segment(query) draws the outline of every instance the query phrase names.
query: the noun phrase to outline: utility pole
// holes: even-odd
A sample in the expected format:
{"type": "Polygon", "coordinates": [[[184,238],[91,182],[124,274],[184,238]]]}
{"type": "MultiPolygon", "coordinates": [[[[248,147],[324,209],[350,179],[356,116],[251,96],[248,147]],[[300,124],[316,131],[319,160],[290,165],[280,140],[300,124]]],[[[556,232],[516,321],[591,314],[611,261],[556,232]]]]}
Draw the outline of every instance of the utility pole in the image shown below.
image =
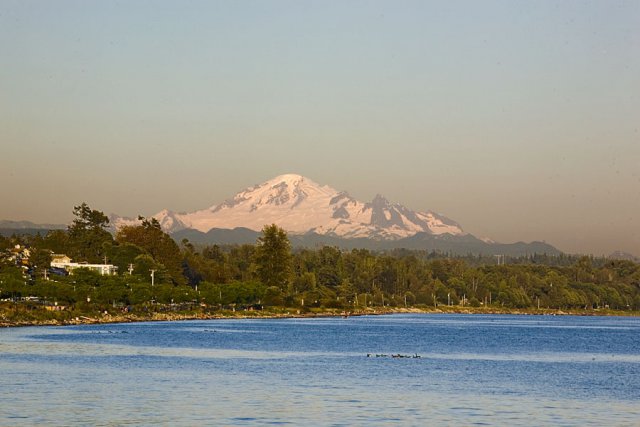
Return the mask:
{"type": "Polygon", "coordinates": [[[150,277],[151,275],[151,282],[153,288],[154,286],[154,275],[156,271],[155,269],[151,269],[150,272],[151,272],[150,277]]]}

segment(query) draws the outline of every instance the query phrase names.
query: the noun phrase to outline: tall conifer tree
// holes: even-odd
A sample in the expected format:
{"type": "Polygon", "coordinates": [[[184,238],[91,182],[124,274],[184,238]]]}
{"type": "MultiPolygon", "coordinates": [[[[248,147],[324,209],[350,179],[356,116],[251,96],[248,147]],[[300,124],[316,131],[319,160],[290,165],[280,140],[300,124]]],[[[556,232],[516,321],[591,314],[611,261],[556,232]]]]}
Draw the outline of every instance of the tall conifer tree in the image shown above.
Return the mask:
{"type": "Polygon", "coordinates": [[[276,286],[281,289],[285,290],[290,283],[292,270],[292,263],[291,246],[286,232],[281,228],[274,224],[264,226],[262,231],[263,235],[258,238],[256,249],[255,260],[258,276],[262,283],[268,286],[276,286]]]}

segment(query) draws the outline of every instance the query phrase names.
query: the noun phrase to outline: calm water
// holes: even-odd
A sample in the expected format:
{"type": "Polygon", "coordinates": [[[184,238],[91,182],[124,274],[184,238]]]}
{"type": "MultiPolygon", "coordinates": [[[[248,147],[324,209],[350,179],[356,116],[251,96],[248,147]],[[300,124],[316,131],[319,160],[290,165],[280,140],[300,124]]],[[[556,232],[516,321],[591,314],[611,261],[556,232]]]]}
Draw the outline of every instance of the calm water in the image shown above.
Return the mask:
{"type": "Polygon", "coordinates": [[[640,425],[640,318],[447,315],[397,315],[322,319],[226,320],[0,329],[0,425],[270,425],[286,424],[299,425],[640,425]],[[420,355],[416,358],[374,357],[378,354],[420,355]]]}

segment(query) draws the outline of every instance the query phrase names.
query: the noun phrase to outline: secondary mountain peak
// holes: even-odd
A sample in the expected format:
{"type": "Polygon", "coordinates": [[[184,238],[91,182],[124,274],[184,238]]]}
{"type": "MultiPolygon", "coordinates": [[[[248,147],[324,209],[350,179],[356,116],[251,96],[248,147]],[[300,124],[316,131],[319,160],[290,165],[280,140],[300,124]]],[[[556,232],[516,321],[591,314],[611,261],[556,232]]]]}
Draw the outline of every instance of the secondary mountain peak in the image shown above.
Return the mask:
{"type": "Polygon", "coordinates": [[[376,194],[376,195],[372,201],[371,204],[373,206],[385,207],[390,205],[390,202],[384,196],[380,194],[376,194]]]}

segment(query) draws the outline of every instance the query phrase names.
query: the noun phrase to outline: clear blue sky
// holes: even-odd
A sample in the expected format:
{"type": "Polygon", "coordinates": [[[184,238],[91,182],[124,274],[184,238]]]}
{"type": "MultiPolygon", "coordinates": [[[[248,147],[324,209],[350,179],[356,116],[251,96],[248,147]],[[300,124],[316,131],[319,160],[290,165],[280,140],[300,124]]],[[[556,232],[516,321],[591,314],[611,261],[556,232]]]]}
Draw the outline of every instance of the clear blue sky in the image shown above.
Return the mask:
{"type": "Polygon", "coordinates": [[[163,208],[186,212],[218,203],[243,188],[289,171],[348,192],[361,201],[379,194],[417,210],[432,209],[460,222],[467,232],[501,241],[545,240],[566,251],[605,254],[619,248],[640,255],[640,4],[636,1],[105,1],[0,1],[0,219],[68,222],[73,205],[86,201],[94,208],[129,216],[154,214],[163,208]]]}

